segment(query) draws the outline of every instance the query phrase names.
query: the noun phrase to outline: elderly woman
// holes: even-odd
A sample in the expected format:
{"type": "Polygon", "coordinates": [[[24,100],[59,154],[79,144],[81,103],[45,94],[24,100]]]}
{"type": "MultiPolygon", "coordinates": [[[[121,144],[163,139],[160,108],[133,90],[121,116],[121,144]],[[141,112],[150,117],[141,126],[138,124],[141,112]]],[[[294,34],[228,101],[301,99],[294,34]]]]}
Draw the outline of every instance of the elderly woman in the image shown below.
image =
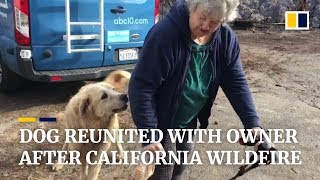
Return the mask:
{"type": "MultiPolygon", "coordinates": [[[[194,145],[186,142],[178,143],[172,143],[166,134],[167,129],[185,128],[196,129],[199,121],[201,128],[207,128],[212,106],[220,85],[246,129],[257,129],[261,126],[241,63],[239,43],[234,32],[225,23],[233,19],[239,0],[177,0],[166,17],[156,24],[148,33],[137,64],[133,72],[129,86],[129,93],[132,115],[135,125],[140,129],[161,129],[165,135],[161,144],[166,151],[191,151],[194,145]]],[[[151,179],[181,179],[186,166],[182,165],[158,165],[151,179]]],[[[158,146],[154,144],[144,144],[145,150],[157,150],[158,146]]]]}

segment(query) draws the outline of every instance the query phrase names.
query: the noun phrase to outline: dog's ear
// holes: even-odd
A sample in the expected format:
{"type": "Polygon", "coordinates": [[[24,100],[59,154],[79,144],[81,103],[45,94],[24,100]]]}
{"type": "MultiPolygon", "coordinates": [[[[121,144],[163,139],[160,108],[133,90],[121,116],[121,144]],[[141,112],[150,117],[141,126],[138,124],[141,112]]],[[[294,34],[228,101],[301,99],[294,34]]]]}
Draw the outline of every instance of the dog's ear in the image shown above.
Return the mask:
{"type": "Polygon", "coordinates": [[[114,80],[113,85],[115,87],[117,91],[121,92],[125,91],[125,89],[127,85],[127,81],[129,81],[121,74],[117,74],[114,76],[114,80]]]}
{"type": "Polygon", "coordinates": [[[115,84],[116,83],[120,83],[123,77],[123,75],[119,74],[115,74],[114,79],[115,84]]]}
{"type": "Polygon", "coordinates": [[[108,76],[105,80],[105,82],[111,85],[115,88],[116,91],[121,92],[126,92],[128,88],[129,81],[131,77],[131,74],[129,72],[121,70],[117,70],[108,75],[108,76]]]}
{"type": "Polygon", "coordinates": [[[88,97],[84,97],[84,99],[83,97],[79,103],[78,108],[77,110],[80,116],[80,117],[85,118],[87,118],[89,114],[90,102],[90,98],[88,97]]]}

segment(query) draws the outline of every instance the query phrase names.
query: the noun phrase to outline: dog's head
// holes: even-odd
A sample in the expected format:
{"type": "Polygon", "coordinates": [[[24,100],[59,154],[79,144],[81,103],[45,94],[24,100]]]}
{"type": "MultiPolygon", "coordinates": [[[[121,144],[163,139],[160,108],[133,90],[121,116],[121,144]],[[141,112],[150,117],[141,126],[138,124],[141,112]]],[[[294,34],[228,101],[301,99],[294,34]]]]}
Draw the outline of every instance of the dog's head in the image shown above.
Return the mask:
{"type": "Polygon", "coordinates": [[[84,118],[95,119],[107,118],[111,117],[115,113],[121,112],[127,109],[127,105],[128,99],[126,94],[119,93],[113,90],[111,86],[103,82],[91,84],[85,86],[81,88],[78,94],[79,101],[76,107],[75,111],[79,113],[80,117],[84,118]]]}
{"type": "Polygon", "coordinates": [[[129,81],[131,77],[131,73],[128,72],[123,70],[117,70],[112,72],[105,78],[104,82],[112,86],[115,90],[115,91],[125,93],[129,92],[128,91],[128,87],[129,81]]]}

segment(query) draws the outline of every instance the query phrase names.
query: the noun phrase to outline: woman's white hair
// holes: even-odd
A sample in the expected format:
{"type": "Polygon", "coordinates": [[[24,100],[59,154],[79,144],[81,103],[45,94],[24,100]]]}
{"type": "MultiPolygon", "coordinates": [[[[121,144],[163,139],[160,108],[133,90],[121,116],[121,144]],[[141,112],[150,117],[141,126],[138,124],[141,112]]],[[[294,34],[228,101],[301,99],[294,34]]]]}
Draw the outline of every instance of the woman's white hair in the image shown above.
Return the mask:
{"type": "Polygon", "coordinates": [[[208,14],[215,16],[218,18],[223,19],[223,23],[225,23],[233,21],[238,16],[237,7],[239,4],[239,0],[186,0],[189,10],[189,12],[191,12],[195,11],[199,7],[206,11],[207,11],[208,14]]]}

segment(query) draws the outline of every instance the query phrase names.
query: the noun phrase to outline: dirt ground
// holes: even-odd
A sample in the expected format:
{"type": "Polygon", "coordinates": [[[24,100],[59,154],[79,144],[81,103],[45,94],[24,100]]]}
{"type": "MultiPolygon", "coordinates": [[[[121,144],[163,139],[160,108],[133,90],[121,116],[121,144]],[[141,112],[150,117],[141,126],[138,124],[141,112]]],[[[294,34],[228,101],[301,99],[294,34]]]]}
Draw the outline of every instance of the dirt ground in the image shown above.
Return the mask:
{"type": "MultiPolygon", "coordinates": [[[[253,95],[257,111],[265,128],[278,128],[283,129],[292,128],[297,130],[297,144],[276,144],[278,150],[301,151],[300,159],[303,165],[282,165],[265,166],[252,170],[237,179],[262,179],[266,180],[273,179],[319,179],[320,173],[319,131],[320,123],[320,32],[315,30],[309,31],[290,31],[264,30],[249,31],[237,30],[237,34],[241,45],[241,57],[253,95]]],[[[24,88],[20,93],[8,94],[0,93],[0,175],[0,179],[24,179],[33,180],[44,179],[48,180],[59,179],[78,179],[78,167],[69,166],[58,172],[51,171],[51,167],[43,164],[32,166],[18,166],[23,150],[58,150],[62,149],[62,144],[37,143],[20,144],[19,128],[40,129],[60,128],[59,123],[18,123],[17,117],[55,117],[64,107],[71,96],[82,86],[85,82],[73,82],[75,83],[51,84],[34,84],[24,88]]],[[[213,107],[209,128],[218,128],[225,132],[230,129],[242,127],[240,121],[222,91],[220,91],[213,107]]],[[[186,173],[185,179],[195,180],[206,179],[231,179],[238,171],[239,166],[233,165],[210,165],[205,159],[202,165],[190,166],[186,173]]],[[[127,179],[129,166],[108,166],[104,165],[100,173],[100,179],[127,179]]],[[[208,150],[221,150],[242,151],[243,147],[238,144],[231,144],[222,138],[223,144],[196,144],[195,149],[201,152],[208,150]]],[[[133,128],[134,126],[128,112],[121,115],[121,128],[133,128]]],[[[132,144],[123,146],[125,150],[139,150],[139,145],[132,144]]]]}

